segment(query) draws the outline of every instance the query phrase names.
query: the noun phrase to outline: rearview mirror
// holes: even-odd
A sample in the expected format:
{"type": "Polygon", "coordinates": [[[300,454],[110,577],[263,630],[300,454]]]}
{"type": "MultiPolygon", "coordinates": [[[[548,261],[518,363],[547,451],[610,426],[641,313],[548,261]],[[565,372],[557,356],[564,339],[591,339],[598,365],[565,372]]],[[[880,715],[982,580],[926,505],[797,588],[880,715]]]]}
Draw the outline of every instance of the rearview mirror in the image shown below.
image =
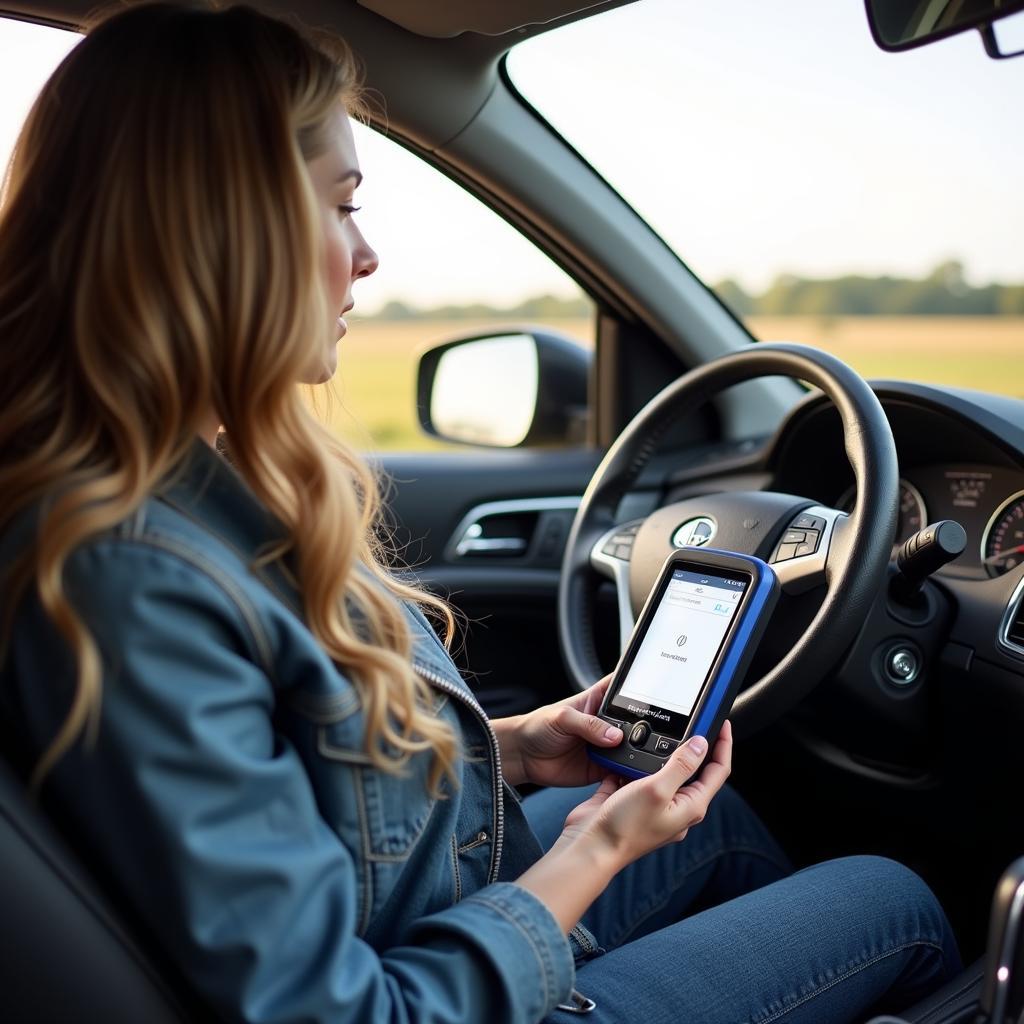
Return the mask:
{"type": "Polygon", "coordinates": [[[497,447],[583,443],[585,434],[590,353],[572,340],[548,331],[526,331],[459,338],[434,347],[421,354],[418,371],[417,410],[422,430],[434,436],[461,443],[497,447]]]}
{"type": "Polygon", "coordinates": [[[1024,9],[1024,0],[866,0],[867,14],[873,37],[880,48],[889,51],[899,51],[916,47],[977,27],[982,33],[986,51],[993,57],[1006,57],[1020,55],[1016,53],[1001,52],[991,27],[994,22],[1024,9]]]}

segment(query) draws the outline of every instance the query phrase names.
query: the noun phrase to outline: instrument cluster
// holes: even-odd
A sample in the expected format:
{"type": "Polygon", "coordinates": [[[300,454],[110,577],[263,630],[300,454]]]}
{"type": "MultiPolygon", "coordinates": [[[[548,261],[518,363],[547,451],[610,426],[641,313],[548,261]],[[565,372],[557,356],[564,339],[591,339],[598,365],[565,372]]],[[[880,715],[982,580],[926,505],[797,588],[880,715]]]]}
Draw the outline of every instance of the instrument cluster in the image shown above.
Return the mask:
{"type": "MultiPolygon", "coordinates": [[[[930,522],[947,519],[957,520],[968,534],[968,548],[946,571],[962,575],[995,577],[1011,571],[1024,561],[1024,473],[996,466],[967,464],[952,466],[924,466],[906,470],[906,477],[900,478],[900,513],[896,542],[901,543],[930,522]]],[[[836,507],[851,511],[855,498],[854,488],[849,488],[836,500],[836,507]]]]}

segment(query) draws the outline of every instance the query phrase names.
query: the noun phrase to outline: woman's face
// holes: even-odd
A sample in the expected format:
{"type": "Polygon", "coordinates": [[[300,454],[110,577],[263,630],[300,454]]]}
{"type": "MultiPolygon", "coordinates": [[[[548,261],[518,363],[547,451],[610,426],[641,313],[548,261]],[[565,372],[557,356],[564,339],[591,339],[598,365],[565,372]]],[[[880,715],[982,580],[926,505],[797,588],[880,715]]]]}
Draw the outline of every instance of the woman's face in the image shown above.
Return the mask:
{"type": "Polygon", "coordinates": [[[316,197],[325,244],[325,287],[332,315],[333,342],[304,377],[305,383],[320,383],[331,378],[337,367],[337,341],[346,333],[347,327],[343,316],[353,305],[352,286],[355,281],[374,272],[378,265],[377,255],[365,241],[353,218],[355,191],[361,180],[350,121],[340,102],[329,126],[327,148],[307,164],[316,197]]]}

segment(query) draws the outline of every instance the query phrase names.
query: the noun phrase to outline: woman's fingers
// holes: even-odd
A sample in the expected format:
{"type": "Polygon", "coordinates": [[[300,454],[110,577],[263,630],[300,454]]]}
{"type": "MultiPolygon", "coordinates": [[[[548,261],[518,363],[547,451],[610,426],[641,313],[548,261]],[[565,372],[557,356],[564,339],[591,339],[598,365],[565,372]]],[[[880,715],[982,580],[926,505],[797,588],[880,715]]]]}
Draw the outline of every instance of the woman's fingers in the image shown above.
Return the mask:
{"type": "Polygon", "coordinates": [[[693,736],[685,743],[679,745],[658,772],[651,776],[656,782],[657,789],[669,796],[681,787],[697,770],[707,750],[707,740],[701,736],[693,736]]]}
{"type": "Polygon", "coordinates": [[[611,679],[611,674],[609,674],[590,687],[585,693],[586,700],[582,709],[587,714],[596,714],[603,700],[606,691],[611,679]]]}
{"type": "Polygon", "coordinates": [[[589,828],[627,863],[664,843],[681,840],[690,828],[703,820],[711,800],[727,779],[731,768],[732,736],[730,727],[725,724],[699,778],[689,783],[709,753],[705,737],[692,737],[676,749],[658,772],[635,782],[628,782],[616,776],[607,776],[591,798],[572,812],[567,820],[567,826],[589,828]]]}
{"type": "Polygon", "coordinates": [[[705,764],[700,777],[702,781],[709,782],[711,777],[718,778],[724,774],[725,779],[731,773],[733,745],[731,724],[726,720],[713,749],[705,764]]]}
{"type": "Polygon", "coordinates": [[[675,821],[675,829],[684,835],[688,828],[701,822],[706,814],[710,802],[727,780],[731,770],[732,738],[731,727],[727,721],[723,726],[711,755],[705,764],[699,778],[684,786],[698,769],[707,750],[706,740],[702,737],[693,737],[675,751],[660,771],[653,776],[660,792],[670,802],[669,817],[675,821]]]}
{"type": "Polygon", "coordinates": [[[727,780],[731,772],[733,744],[731,722],[725,721],[715,745],[698,778],[690,782],[686,788],[701,793],[709,801],[721,788],[727,780]]]}

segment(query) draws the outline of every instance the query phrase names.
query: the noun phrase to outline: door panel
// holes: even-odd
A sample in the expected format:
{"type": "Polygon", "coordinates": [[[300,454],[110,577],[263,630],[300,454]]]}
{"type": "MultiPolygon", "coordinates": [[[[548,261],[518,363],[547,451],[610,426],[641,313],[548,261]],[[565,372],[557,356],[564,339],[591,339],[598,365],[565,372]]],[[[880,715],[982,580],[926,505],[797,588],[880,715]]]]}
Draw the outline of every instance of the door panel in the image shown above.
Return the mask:
{"type": "Polygon", "coordinates": [[[386,478],[389,513],[400,557],[431,590],[449,599],[463,620],[455,645],[456,659],[487,711],[494,716],[517,713],[569,693],[558,648],[555,616],[559,566],[576,499],[581,496],[604,452],[596,449],[522,450],[459,454],[385,455],[377,461],[386,478]],[[472,543],[497,540],[503,544],[472,543]]]}

